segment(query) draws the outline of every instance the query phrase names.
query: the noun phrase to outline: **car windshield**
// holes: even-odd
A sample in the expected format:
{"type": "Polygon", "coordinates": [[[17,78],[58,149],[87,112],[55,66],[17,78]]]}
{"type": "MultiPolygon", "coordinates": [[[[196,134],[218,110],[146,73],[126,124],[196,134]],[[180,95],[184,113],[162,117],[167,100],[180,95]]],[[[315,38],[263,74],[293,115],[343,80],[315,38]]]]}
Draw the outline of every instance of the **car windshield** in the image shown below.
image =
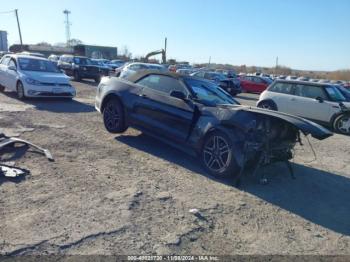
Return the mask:
{"type": "Polygon", "coordinates": [[[37,59],[27,58],[18,58],[19,66],[21,70],[26,71],[30,71],[49,72],[58,73],[60,72],[56,65],[50,61],[46,60],[37,59]]]}
{"type": "Polygon", "coordinates": [[[82,57],[75,57],[74,59],[74,63],[78,65],[92,65],[92,63],[90,59],[82,57]]]}
{"type": "Polygon", "coordinates": [[[98,65],[103,66],[104,65],[102,61],[94,60],[90,60],[91,64],[94,65],[98,65]]]}
{"type": "Polygon", "coordinates": [[[190,89],[191,87],[191,89],[195,95],[195,97],[196,101],[203,104],[207,106],[214,106],[222,104],[238,104],[234,99],[217,85],[214,83],[207,81],[203,81],[195,79],[186,79],[185,82],[190,89]]]}
{"type": "Polygon", "coordinates": [[[227,79],[227,78],[224,74],[216,73],[208,73],[208,74],[211,80],[212,79],[216,79],[220,81],[223,80],[227,79]]]}
{"type": "Polygon", "coordinates": [[[274,81],[273,80],[267,77],[263,77],[264,80],[269,84],[270,84],[274,81]]]}
{"type": "Polygon", "coordinates": [[[348,101],[350,101],[350,91],[344,87],[342,86],[336,86],[337,89],[338,87],[338,89],[347,100],[348,101]]]}
{"type": "Polygon", "coordinates": [[[324,89],[326,89],[326,91],[331,98],[333,100],[331,101],[342,102],[346,101],[346,98],[344,96],[336,87],[332,86],[328,86],[324,89]]]}

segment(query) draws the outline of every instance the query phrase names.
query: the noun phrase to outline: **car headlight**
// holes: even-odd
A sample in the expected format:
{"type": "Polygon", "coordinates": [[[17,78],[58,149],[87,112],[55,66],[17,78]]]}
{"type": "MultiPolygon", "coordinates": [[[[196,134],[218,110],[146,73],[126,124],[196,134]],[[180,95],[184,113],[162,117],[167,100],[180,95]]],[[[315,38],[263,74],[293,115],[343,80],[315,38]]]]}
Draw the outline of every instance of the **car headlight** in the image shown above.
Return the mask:
{"type": "Polygon", "coordinates": [[[28,84],[35,85],[41,85],[41,82],[31,78],[26,78],[25,80],[28,84]]]}

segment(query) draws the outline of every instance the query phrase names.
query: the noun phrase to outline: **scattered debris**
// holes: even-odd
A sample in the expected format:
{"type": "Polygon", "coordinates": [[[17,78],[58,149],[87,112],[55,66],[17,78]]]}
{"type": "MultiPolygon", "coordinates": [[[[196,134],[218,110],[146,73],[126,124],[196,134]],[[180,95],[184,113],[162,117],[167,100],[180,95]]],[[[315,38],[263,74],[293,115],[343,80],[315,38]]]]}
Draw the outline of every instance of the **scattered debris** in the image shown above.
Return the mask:
{"type": "Polygon", "coordinates": [[[201,214],[199,210],[194,208],[195,209],[190,209],[189,212],[196,216],[198,219],[207,221],[207,219],[201,214]]]}
{"type": "Polygon", "coordinates": [[[40,127],[45,127],[49,128],[62,129],[66,128],[66,126],[64,125],[58,125],[46,123],[35,123],[35,126],[40,127]]]}
{"type": "Polygon", "coordinates": [[[190,209],[189,212],[195,215],[199,213],[199,210],[194,208],[195,209],[190,209]]]}
{"type": "Polygon", "coordinates": [[[3,128],[3,132],[4,132],[10,137],[19,137],[22,133],[27,132],[32,132],[36,129],[32,128],[27,128],[22,126],[18,126],[15,128],[3,128]]]}
{"type": "Polygon", "coordinates": [[[165,192],[161,192],[159,193],[158,193],[156,197],[158,197],[156,198],[162,201],[165,201],[173,197],[169,194],[171,193],[165,192]]]}
{"type": "Polygon", "coordinates": [[[177,235],[170,234],[166,235],[163,239],[163,240],[166,245],[176,245],[176,246],[180,245],[181,241],[181,240],[177,235]]]}
{"type": "Polygon", "coordinates": [[[20,168],[6,165],[2,164],[0,164],[0,175],[11,178],[13,178],[21,176],[30,174],[30,171],[25,169],[20,168]]]}
{"type": "Polygon", "coordinates": [[[12,146],[16,144],[22,144],[30,146],[35,148],[38,150],[47,157],[49,161],[54,161],[54,160],[49,150],[43,148],[28,141],[17,138],[7,136],[2,133],[0,133],[0,150],[7,146],[12,146]]]}
{"type": "Polygon", "coordinates": [[[138,197],[142,195],[144,193],[141,191],[139,191],[135,193],[134,196],[134,197],[138,197]]]}
{"type": "MultiPolygon", "coordinates": [[[[41,153],[47,157],[49,161],[54,161],[54,160],[49,150],[45,149],[42,148],[28,141],[17,138],[11,137],[9,137],[4,134],[0,132],[0,150],[11,146],[16,150],[15,144],[22,144],[33,147],[40,151],[41,153]]],[[[27,175],[30,174],[30,171],[22,168],[14,167],[14,163],[10,163],[13,165],[7,165],[3,163],[0,163],[0,175],[9,178],[14,178],[27,175]]]]}

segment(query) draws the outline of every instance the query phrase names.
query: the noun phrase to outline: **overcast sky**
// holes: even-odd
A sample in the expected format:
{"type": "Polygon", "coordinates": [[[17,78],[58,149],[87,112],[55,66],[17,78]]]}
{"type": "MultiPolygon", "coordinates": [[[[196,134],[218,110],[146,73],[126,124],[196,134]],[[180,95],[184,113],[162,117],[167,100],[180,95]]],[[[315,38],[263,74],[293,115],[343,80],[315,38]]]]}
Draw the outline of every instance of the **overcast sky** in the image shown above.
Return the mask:
{"type": "Polygon", "coordinates": [[[118,47],[127,46],[133,55],[141,56],[151,51],[163,48],[164,37],[168,36],[168,57],[193,62],[208,62],[210,55],[212,62],[239,65],[274,66],[277,55],[279,58],[279,63],[296,69],[323,70],[350,69],[350,0],[344,0],[240,0],[121,0],[13,0],[9,1],[1,0],[0,10],[0,30],[8,31],[9,44],[20,43],[14,13],[1,13],[18,8],[24,43],[37,43],[43,41],[51,43],[65,42],[65,31],[63,9],[71,10],[71,36],[89,44],[116,46],[118,47]]]}

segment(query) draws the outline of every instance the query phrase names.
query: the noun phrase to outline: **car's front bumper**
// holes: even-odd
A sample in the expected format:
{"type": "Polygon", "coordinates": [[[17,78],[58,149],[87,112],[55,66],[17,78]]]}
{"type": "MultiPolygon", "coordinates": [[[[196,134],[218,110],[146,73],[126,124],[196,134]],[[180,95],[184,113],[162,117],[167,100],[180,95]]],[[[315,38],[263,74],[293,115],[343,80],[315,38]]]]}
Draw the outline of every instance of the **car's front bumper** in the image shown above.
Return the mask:
{"type": "Polygon", "coordinates": [[[72,98],[76,96],[76,92],[75,88],[69,85],[39,85],[41,86],[27,84],[25,85],[24,86],[24,91],[26,96],[29,97],[63,97],[72,98]]]}

